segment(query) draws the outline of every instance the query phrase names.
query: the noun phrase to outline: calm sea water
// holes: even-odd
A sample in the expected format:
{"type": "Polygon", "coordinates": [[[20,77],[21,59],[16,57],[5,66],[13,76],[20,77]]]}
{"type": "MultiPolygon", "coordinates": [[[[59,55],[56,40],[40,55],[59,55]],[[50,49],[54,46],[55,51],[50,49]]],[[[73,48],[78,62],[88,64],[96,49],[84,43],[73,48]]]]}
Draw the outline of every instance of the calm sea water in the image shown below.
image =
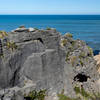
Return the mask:
{"type": "Polygon", "coordinates": [[[55,28],[63,34],[66,34],[64,33],[68,32],[72,33],[75,39],[81,39],[87,42],[87,44],[93,48],[95,50],[100,50],[100,15],[0,15],[0,30],[10,31],[20,26],[21,25],[25,25],[27,27],[36,27],[42,29],[40,28],[45,29],[47,27],[51,27],[55,28]]]}

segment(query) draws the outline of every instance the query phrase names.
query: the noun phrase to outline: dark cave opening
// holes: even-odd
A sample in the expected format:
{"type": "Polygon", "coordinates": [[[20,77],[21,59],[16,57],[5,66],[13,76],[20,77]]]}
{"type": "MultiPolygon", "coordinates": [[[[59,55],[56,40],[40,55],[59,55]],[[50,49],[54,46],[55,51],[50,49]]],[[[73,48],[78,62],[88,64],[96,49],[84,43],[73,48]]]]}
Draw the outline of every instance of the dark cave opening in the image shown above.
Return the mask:
{"type": "Polygon", "coordinates": [[[24,97],[24,100],[31,100],[31,98],[29,97],[24,97]]]}
{"type": "Polygon", "coordinates": [[[41,38],[37,38],[37,40],[39,40],[43,45],[43,40],[41,38]]]}
{"type": "Polygon", "coordinates": [[[83,82],[87,82],[87,81],[89,77],[90,76],[86,76],[85,74],[80,73],[78,74],[74,77],[74,81],[83,82]]]}

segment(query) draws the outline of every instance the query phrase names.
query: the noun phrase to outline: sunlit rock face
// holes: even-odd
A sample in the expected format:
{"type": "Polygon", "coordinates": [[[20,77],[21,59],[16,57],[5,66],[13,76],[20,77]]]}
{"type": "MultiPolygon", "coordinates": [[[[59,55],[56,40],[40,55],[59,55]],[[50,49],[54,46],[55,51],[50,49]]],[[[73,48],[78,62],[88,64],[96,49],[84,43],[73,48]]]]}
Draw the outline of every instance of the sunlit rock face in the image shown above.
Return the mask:
{"type": "Polygon", "coordinates": [[[61,37],[58,31],[57,33],[55,29],[47,30],[35,30],[34,32],[32,31],[26,31],[26,29],[21,29],[21,31],[17,29],[16,31],[10,32],[9,31],[7,39],[10,43],[11,42],[13,41],[17,46],[17,48],[13,50],[9,48],[6,46],[3,48],[4,52],[4,58],[1,58],[0,63],[1,68],[0,79],[1,79],[0,83],[0,87],[2,88],[6,88],[10,87],[19,86],[23,87],[27,79],[31,80],[35,84],[37,89],[41,89],[41,88],[50,90],[55,91],[61,91],[63,88],[63,78],[64,64],[63,51],[61,50],[59,42],[61,37]]]}
{"type": "MultiPolygon", "coordinates": [[[[72,97],[75,96],[74,87],[77,84],[83,86],[86,90],[91,91],[96,91],[96,86],[95,82],[98,80],[99,76],[98,72],[97,74],[96,64],[95,59],[94,61],[92,49],[87,46],[86,43],[80,40],[73,40],[72,35],[68,34],[63,36],[58,32],[54,29],[44,30],[40,30],[31,28],[27,29],[25,27],[21,27],[8,33],[8,36],[4,39],[6,39],[6,43],[0,47],[4,55],[0,57],[0,89],[8,88],[9,89],[5,90],[6,94],[1,90],[0,92],[0,96],[4,95],[4,98],[9,98],[7,97],[14,98],[21,98],[21,100],[23,100],[23,98],[24,94],[28,94],[31,91],[35,89],[35,90],[46,89],[50,95],[51,96],[52,94],[59,93],[64,89],[65,94],[72,97]],[[16,97],[14,96],[16,93],[16,97]]],[[[3,39],[0,43],[4,44],[3,39]]],[[[14,99],[17,100],[19,99],[14,99]]]]}
{"type": "MultiPolygon", "coordinates": [[[[100,54],[95,56],[94,57],[95,61],[96,59],[97,69],[98,73],[100,74],[100,54]]],[[[100,92],[100,78],[95,82],[97,86],[97,88],[100,92]]]]}
{"type": "Polygon", "coordinates": [[[95,57],[94,55],[94,58],[96,61],[98,67],[98,71],[100,75],[100,55],[96,55],[95,57]]]}

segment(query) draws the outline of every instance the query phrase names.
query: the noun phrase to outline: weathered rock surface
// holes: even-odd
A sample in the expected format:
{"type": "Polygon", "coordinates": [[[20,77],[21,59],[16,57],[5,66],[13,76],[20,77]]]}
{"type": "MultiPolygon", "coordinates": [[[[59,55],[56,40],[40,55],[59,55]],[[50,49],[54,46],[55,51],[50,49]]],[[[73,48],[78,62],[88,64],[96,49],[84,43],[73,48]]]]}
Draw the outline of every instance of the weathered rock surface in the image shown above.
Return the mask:
{"type": "Polygon", "coordinates": [[[86,43],[80,40],[73,40],[71,35],[70,37],[70,34],[64,34],[66,35],[62,36],[61,45],[65,49],[66,55],[66,62],[70,64],[71,64],[71,65],[73,68],[73,75],[74,73],[73,80],[73,84],[76,85],[74,84],[78,85],[77,84],[82,86],[82,88],[83,86],[85,90],[92,91],[96,91],[97,89],[95,83],[95,81],[99,79],[100,77],[99,75],[98,75],[96,62],[93,57],[94,57],[93,54],[93,52],[91,48],[86,45],[86,43]]]}
{"type": "MultiPolygon", "coordinates": [[[[14,97],[14,100],[24,100],[24,95],[35,89],[38,90],[42,89],[46,89],[49,94],[51,93],[52,95],[56,93],[60,93],[63,89],[65,90],[65,94],[72,97],[76,95],[73,89],[76,84],[78,84],[82,86],[87,90],[92,92],[93,91],[97,91],[95,82],[98,80],[99,76],[96,69],[96,63],[94,59],[93,58],[93,54],[91,48],[88,47],[83,41],[79,40],[73,40],[71,36],[70,38],[68,35],[61,36],[59,32],[58,33],[55,29],[45,30],[38,30],[22,28],[20,28],[12,32],[9,32],[7,37],[6,38],[7,42],[11,43],[3,46],[3,57],[0,57],[0,90],[1,88],[0,94],[1,100],[12,100],[14,97]],[[16,46],[17,44],[17,48],[15,48],[16,46]]],[[[58,97],[54,96],[55,100],[58,99],[56,98],[58,97]]],[[[52,98],[50,97],[48,96],[48,98],[52,98]]]]}
{"type": "Polygon", "coordinates": [[[95,56],[94,55],[94,59],[95,59],[97,63],[96,63],[98,67],[98,71],[100,75],[100,54],[95,56]]]}
{"type": "MultiPolygon", "coordinates": [[[[95,56],[94,57],[94,58],[96,61],[98,73],[100,74],[100,54],[95,56]]],[[[99,80],[98,80],[95,82],[97,85],[98,90],[100,91],[100,77],[99,80]]]]}

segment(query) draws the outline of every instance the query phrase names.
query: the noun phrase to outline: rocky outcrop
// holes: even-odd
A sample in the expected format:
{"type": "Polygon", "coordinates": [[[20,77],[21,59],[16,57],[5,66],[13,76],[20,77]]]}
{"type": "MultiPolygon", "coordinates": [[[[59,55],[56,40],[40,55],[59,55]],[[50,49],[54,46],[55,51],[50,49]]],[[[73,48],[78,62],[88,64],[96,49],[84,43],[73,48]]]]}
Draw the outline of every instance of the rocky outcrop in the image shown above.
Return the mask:
{"type": "Polygon", "coordinates": [[[69,65],[70,63],[73,68],[73,84],[76,85],[74,84],[78,85],[77,84],[83,87],[84,87],[85,90],[92,91],[96,91],[97,89],[95,84],[96,80],[98,80],[100,77],[97,72],[97,67],[96,62],[93,57],[94,57],[93,55],[93,51],[90,47],[86,45],[86,43],[80,40],[73,40],[72,36],[70,33],[66,34],[63,36],[62,35],[61,45],[64,49],[64,50],[66,53],[66,61],[69,65]]]}
{"type": "MultiPolygon", "coordinates": [[[[28,94],[30,91],[35,90],[46,89],[49,95],[52,95],[56,93],[60,93],[63,89],[65,90],[65,94],[69,96],[75,96],[75,93],[73,89],[76,84],[83,86],[85,89],[92,92],[98,90],[94,87],[96,87],[95,81],[98,80],[99,76],[96,69],[96,63],[93,57],[92,49],[87,46],[83,41],[79,40],[73,40],[71,35],[69,34],[63,36],[62,37],[60,33],[56,31],[56,29],[41,30],[35,29],[27,29],[23,27],[22,27],[8,33],[8,36],[3,39],[7,41],[6,42],[3,46],[2,48],[3,52],[3,56],[0,57],[0,89],[1,87],[0,96],[5,100],[6,100],[6,98],[10,100],[13,98],[16,100],[23,100],[24,96],[24,94],[28,94]]],[[[1,44],[4,44],[3,40],[1,44]]]]}
{"type": "MultiPolygon", "coordinates": [[[[97,66],[97,70],[100,75],[100,54],[95,56],[94,57],[94,58],[96,62],[97,66]]],[[[96,82],[96,84],[98,88],[99,92],[100,90],[100,77],[96,82]]]]}
{"type": "Polygon", "coordinates": [[[95,59],[97,63],[96,63],[98,67],[98,71],[100,75],[100,54],[95,56],[94,55],[94,59],[95,59]]]}

